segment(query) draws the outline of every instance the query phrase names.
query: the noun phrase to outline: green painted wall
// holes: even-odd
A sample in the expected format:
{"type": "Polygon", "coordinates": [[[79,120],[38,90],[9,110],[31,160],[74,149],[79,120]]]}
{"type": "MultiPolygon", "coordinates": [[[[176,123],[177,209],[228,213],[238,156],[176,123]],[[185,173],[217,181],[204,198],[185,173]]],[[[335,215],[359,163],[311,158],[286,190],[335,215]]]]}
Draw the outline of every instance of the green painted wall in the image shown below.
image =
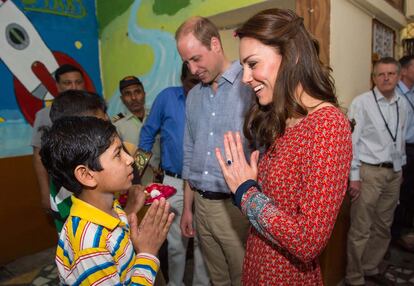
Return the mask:
{"type": "Polygon", "coordinates": [[[109,103],[109,115],[120,112],[124,108],[119,99],[118,83],[120,79],[127,75],[136,75],[143,81],[147,94],[147,107],[151,104],[160,90],[172,85],[179,85],[179,80],[181,65],[181,60],[176,50],[174,34],[178,26],[187,18],[194,15],[199,15],[207,17],[254,4],[263,0],[173,0],[140,0],[134,1],[128,0],[116,1],[116,5],[113,5],[114,1],[106,0],[97,0],[97,15],[100,29],[99,33],[100,38],[102,77],[104,95],[109,103]]]}

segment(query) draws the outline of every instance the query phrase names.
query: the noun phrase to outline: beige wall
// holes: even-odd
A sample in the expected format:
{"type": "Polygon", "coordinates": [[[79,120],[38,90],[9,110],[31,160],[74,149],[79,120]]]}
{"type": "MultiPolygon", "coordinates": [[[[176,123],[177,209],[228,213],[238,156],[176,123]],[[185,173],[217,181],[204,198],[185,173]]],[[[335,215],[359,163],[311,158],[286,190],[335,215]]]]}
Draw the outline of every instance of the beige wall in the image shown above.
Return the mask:
{"type": "Polygon", "coordinates": [[[337,93],[340,103],[344,107],[348,107],[354,97],[370,88],[371,54],[371,50],[372,18],[367,14],[346,0],[331,0],[331,27],[330,52],[331,66],[333,69],[333,75],[336,85],[337,93]]]}
{"type": "Polygon", "coordinates": [[[254,0],[251,5],[245,7],[211,16],[209,18],[220,30],[220,34],[224,50],[228,58],[233,61],[235,60],[239,60],[239,39],[234,36],[234,30],[249,18],[258,12],[266,9],[273,8],[295,9],[295,0],[268,0],[266,1],[262,0],[258,1],[254,0]]]}
{"type": "Polygon", "coordinates": [[[234,29],[224,29],[220,30],[220,35],[225,53],[229,60],[233,61],[235,60],[239,61],[239,39],[233,35],[234,31],[234,29]]]}
{"type": "MultiPolygon", "coordinates": [[[[331,0],[331,8],[330,63],[333,70],[333,75],[336,83],[337,93],[340,103],[344,107],[348,107],[353,98],[371,87],[370,81],[371,65],[372,33],[372,21],[374,18],[392,28],[395,32],[397,45],[399,42],[399,30],[403,28],[406,24],[406,20],[404,16],[385,1],[383,0],[331,0]]],[[[398,59],[399,53],[394,55],[398,59]]],[[[399,50],[398,44],[395,51],[399,50]]]]}

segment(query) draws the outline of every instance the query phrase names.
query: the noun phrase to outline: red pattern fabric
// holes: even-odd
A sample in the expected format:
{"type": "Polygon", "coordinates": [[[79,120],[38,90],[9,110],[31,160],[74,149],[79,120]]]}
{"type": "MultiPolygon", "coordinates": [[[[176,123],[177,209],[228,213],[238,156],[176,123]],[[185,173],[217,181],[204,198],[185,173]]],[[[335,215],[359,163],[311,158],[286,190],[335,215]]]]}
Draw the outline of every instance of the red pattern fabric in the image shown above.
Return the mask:
{"type": "MultiPolygon", "coordinates": [[[[257,221],[273,239],[273,244],[252,227],[250,229],[243,269],[243,285],[323,285],[319,266],[318,257],[326,245],[334,225],[346,190],[352,155],[352,149],[350,125],[346,117],[335,107],[324,107],[310,114],[294,127],[288,128],[283,136],[275,140],[274,144],[268,149],[259,164],[259,176],[258,181],[264,195],[272,199],[274,203],[266,205],[257,221]]],[[[253,187],[244,194],[242,201],[242,205],[251,199],[259,190],[253,187]]]]}

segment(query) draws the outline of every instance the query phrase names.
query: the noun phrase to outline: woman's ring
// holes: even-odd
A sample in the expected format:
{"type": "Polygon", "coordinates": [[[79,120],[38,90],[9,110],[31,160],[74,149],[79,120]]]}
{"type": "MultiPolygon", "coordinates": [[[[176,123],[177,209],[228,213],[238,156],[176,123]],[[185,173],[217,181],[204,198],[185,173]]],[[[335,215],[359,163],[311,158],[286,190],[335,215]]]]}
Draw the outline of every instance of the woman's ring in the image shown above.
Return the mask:
{"type": "Polygon", "coordinates": [[[227,164],[228,166],[232,165],[232,160],[231,159],[227,159],[227,164]]]}

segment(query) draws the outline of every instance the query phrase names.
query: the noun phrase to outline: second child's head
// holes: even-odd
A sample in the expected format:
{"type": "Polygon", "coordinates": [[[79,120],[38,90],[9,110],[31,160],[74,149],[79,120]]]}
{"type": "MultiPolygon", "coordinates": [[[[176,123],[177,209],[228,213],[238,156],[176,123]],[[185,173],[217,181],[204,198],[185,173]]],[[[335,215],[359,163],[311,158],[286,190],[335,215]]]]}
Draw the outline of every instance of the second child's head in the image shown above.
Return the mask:
{"type": "Polygon", "coordinates": [[[81,90],[68,90],[59,94],[54,100],[51,107],[50,114],[51,121],[53,122],[60,118],[68,116],[91,116],[99,118],[106,120],[110,120],[106,114],[107,107],[104,99],[98,95],[98,94],[81,90]]]}
{"type": "Polygon", "coordinates": [[[116,129],[110,122],[94,117],[66,117],[55,120],[52,127],[44,129],[42,136],[42,143],[40,153],[43,164],[52,178],[78,196],[85,190],[89,190],[114,193],[127,190],[131,186],[131,182],[133,177],[132,170],[133,158],[123,150],[121,140],[117,134],[116,129]]]}

